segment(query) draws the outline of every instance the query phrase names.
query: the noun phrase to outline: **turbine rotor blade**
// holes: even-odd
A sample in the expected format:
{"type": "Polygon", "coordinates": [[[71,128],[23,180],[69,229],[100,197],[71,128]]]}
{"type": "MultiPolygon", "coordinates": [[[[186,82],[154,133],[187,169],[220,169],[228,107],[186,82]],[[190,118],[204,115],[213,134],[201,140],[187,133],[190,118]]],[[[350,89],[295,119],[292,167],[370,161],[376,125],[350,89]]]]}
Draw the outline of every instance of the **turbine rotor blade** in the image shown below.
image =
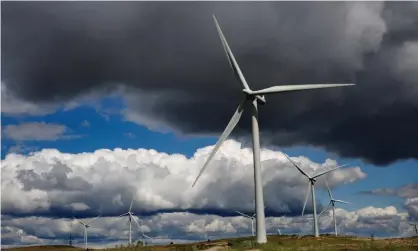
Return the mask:
{"type": "Polygon", "coordinates": [[[331,204],[331,200],[327,205],[328,206],[325,206],[318,216],[319,218],[326,210],[327,212],[327,210],[331,204]]]}
{"type": "Polygon", "coordinates": [[[245,214],[238,211],[236,211],[237,213],[247,218],[250,218],[251,220],[251,216],[245,214]]]}
{"type": "Polygon", "coordinates": [[[311,183],[309,180],[308,185],[308,187],[307,192],[305,198],[304,204],[302,212],[302,217],[304,214],[305,209],[308,199],[309,193],[311,189],[311,183]]]}
{"type": "Polygon", "coordinates": [[[325,177],[325,182],[329,196],[331,200],[333,199],[329,186],[327,180],[326,176],[327,177],[326,175],[325,177]]]}
{"type": "Polygon", "coordinates": [[[123,216],[128,215],[128,213],[124,213],[124,214],[118,216],[118,217],[122,217],[123,216]]]}
{"type": "Polygon", "coordinates": [[[129,212],[131,212],[132,207],[133,203],[133,199],[134,201],[133,197],[129,208],[129,212]]]}
{"type": "Polygon", "coordinates": [[[196,183],[206,168],[207,168],[210,161],[219,149],[222,144],[230,134],[235,127],[239,121],[243,112],[244,108],[244,104],[246,100],[246,98],[244,98],[244,99],[238,107],[236,111],[229,122],[226,128],[218,140],[215,146],[210,155],[206,161],[204,165],[200,171],[192,186],[193,188],[196,183]]]}
{"type": "Polygon", "coordinates": [[[351,204],[351,203],[341,200],[336,200],[334,199],[335,202],[337,202],[345,204],[351,204]]]}
{"type": "Polygon", "coordinates": [[[136,217],[132,217],[132,218],[135,222],[140,230],[142,231],[138,222],[135,218],[136,217]]]}
{"type": "Polygon", "coordinates": [[[314,89],[328,88],[339,87],[352,86],[356,84],[348,83],[346,84],[317,84],[297,85],[291,85],[275,86],[255,91],[251,91],[252,96],[253,95],[262,95],[275,93],[293,91],[307,90],[314,89]]]}
{"type": "Polygon", "coordinates": [[[100,217],[100,215],[96,217],[86,224],[87,225],[88,225],[100,217]]]}
{"type": "Polygon", "coordinates": [[[307,177],[310,178],[310,176],[299,167],[294,161],[290,159],[291,158],[286,155],[288,154],[282,153],[294,166],[298,169],[300,173],[301,173],[307,177]]]}
{"type": "Polygon", "coordinates": [[[245,91],[246,90],[250,90],[250,89],[242,73],[234,56],[232,53],[220,27],[215,16],[213,14],[213,18],[219,35],[223,46],[229,61],[230,65],[233,70],[236,77],[241,83],[245,91]]]}
{"type": "Polygon", "coordinates": [[[320,173],[312,177],[315,178],[316,178],[323,175],[335,170],[348,165],[349,164],[343,164],[345,165],[338,166],[334,168],[320,173]]]}
{"type": "Polygon", "coordinates": [[[74,219],[80,223],[81,224],[85,226],[87,224],[85,224],[79,220],[74,217],[72,218],[74,219]]]}

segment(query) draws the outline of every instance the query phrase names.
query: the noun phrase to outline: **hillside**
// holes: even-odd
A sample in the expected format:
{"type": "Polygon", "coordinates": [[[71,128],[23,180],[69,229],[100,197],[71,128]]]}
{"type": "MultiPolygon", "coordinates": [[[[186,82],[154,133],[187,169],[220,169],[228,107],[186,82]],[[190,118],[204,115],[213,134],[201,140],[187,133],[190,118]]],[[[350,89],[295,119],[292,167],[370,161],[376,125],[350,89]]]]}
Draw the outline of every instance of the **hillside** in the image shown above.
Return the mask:
{"type": "MultiPolygon", "coordinates": [[[[287,236],[269,236],[267,245],[258,245],[250,238],[241,238],[220,240],[187,244],[175,244],[163,246],[152,246],[144,247],[140,246],[134,247],[123,247],[111,248],[105,249],[111,251],[133,250],[144,251],[195,251],[199,250],[216,251],[227,249],[233,251],[250,250],[254,251],[258,250],[263,251],[296,251],[321,250],[326,251],[371,250],[411,251],[418,251],[418,237],[404,238],[399,238],[372,240],[370,238],[352,237],[342,237],[322,236],[318,239],[307,236],[303,237],[287,236]]],[[[84,250],[81,248],[72,247],[66,246],[32,246],[30,247],[23,247],[6,249],[9,251],[73,251],[84,250]]]]}

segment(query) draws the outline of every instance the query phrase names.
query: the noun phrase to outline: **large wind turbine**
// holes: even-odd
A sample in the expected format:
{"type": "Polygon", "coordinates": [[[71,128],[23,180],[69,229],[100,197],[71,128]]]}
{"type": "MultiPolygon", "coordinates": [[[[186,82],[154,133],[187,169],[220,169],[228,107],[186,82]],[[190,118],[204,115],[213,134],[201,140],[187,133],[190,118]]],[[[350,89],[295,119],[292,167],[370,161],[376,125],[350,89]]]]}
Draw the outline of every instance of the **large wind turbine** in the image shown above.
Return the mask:
{"type": "Polygon", "coordinates": [[[215,16],[213,16],[216,27],[231,67],[236,77],[239,81],[243,89],[241,90],[245,96],[243,100],[232,117],[225,130],[220,137],[213,150],[203,166],[192,186],[193,187],[203,172],[207,167],[209,163],[222,144],[232,131],[239,121],[244,109],[244,103],[247,101],[252,103],[252,126],[253,148],[254,175],[256,210],[256,226],[257,242],[261,244],[267,242],[266,234],[264,209],[263,190],[261,176],[260,150],[258,114],[257,104],[264,105],[266,102],[264,95],[282,92],[324,88],[350,86],[355,84],[323,84],[293,85],[275,86],[255,91],[251,90],[244,77],[234,57],[224,36],[215,16]]]}
{"type": "Polygon", "coordinates": [[[318,226],[316,210],[315,194],[314,185],[315,181],[316,183],[316,178],[317,178],[325,174],[347,165],[347,164],[322,172],[316,175],[312,176],[309,175],[305,172],[292,160],[285,154],[283,152],[283,154],[303,175],[307,177],[309,181],[308,186],[308,188],[302,212],[302,216],[303,216],[307,202],[310,190],[311,190],[312,201],[313,211],[314,209],[313,216],[314,221],[313,228],[315,237],[319,237],[318,226]]]}
{"type": "Polygon", "coordinates": [[[131,238],[132,228],[131,224],[133,217],[133,213],[131,211],[133,203],[133,199],[132,199],[128,212],[123,214],[118,217],[121,217],[127,215],[128,215],[129,223],[129,245],[133,244],[132,243],[132,236],[131,238]]]}
{"type": "Polygon", "coordinates": [[[336,202],[346,204],[350,204],[350,203],[345,201],[334,199],[332,195],[325,176],[325,182],[330,200],[327,206],[323,208],[324,209],[320,212],[319,217],[321,216],[323,212],[324,212],[331,207],[332,209],[333,215],[333,219],[335,236],[337,236],[338,235],[336,219],[335,210],[335,204],[336,202]]]}
{"type": "Polygon", "coordinates": [[[87,232],[87,228],[89,228],[91,223],[100,217],[100,215],[98,216],[90,221],[91,222],[85,223],[84,223],[74,217],[73,218],[78,221],[78,222],[84,226],[84,235],[85,247],[86,251],[88,249],[87,232]]]}

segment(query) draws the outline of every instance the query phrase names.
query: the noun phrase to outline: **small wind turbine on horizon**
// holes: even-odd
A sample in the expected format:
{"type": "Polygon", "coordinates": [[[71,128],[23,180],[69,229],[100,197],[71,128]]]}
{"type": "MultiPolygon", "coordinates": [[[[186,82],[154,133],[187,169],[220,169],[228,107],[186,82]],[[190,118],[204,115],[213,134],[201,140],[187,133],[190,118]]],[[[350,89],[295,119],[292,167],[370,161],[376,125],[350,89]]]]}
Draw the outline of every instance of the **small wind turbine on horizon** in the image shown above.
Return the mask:
{"type": "Polygon", "coordinates": [[[146,246],[146,241],[144,240],[148,239],[152,241],[152,237],[147,236],[143,231],[142,234],[141,234],[143,246],[146,246]]]}
{"type": "MultiPolygon", "coordinates": [[[[251,220],[252,232],[252,236],[255,236],[254,226],[254,222],[256,214],[255,212],[252,216],[250,216],[248,215],[238,211],[236,211],[236,212],[244,217],[249,219],[251,220]]],[[[265,208],[268,206],[266,205],[264,208],[265,208]]]]}
{"type": "Polygon", "coordinates": [[[85,249],[88,250],[88,245],[87,230],[90,226],[91,223],[96,220],[100,217],[100,215],[98,216],[87,223],[84,223],[74,217],[73,218],[77,221],[84,226],[84,237],[85,245],[85,249]]]}
{"type": "Polygon", "coordinates": [[[333,215],[334,231],[336,237],[338,235],[336,219],[335,208],[335,204],[336,202],[346,204],[350,204],[350,203],[345,201],[334,199],[331,192],[326,179],[326,175],[325,178],[325,182],[330,200],[328,204],[323,209],[318,216],[319,217],[327,210],[331,207],[332,209],[333,215]]]}
{"type": "Polygon", "coordinates": [[[418,221],[415,223],[409,223],[409,225],[414,226],[415,230],[415,233],[418,234],[418,221]]]}
{"type": "Polygon", "coordinates": [[[309,181],[308,186],[308,188],[304,203],[302,213],[302,217],[304,214],[305,208],[308,200],[309,192],[311,191],[313,211],[313,216],[314,222],[313,227],[314,235],[315,237],[319,237],[318,225],[317,218],[316,208],[315,195],[314,185],[316,181],[316,178],[342,167],[348,165],[346,164],[342,165],[332,169],[325,171],[322,172],[313,176],[309,175],[305,172],[292,160],[284,153],[282,154],[298,169],[300,173],[307,177],[309,181]]]}
{"type": "Polygon", "coordinates": [[[258,104],[263,105],[266,103],[265,95],[283,92],[336,87],[351,86],[355,84],[318,84],[296,85],[289,85],[275,86],[255,91],[251,90],[245,79],[235,58],[233,55],[218,23],[215,16],[213,14],[213,18],[219,35],[230,64],[235,75],[241,85],[244,98],[238,107],[227,126],[224,132],[222,133],[210,155],[203,166],[192,186],[193,187],[204,171],[207,167],[210,161],[223,143],[238,123],[244,110],[244,105],[247,101],[252,103],[252,124],[254,175],[255,198],[256,204],[256,226],[257,242],[260,244],[267,242],[264,208],[263,189],[261,175],[260,146],[258,116],[258,104]]]}
{"type": "Polygon", "coordinates": [[[131,225],[132,219],[137,223],[138,227],[139,225],[139,224],[133,216],[133,213],[131,211],[133,203],[133,199],[132,199],[128,212],[123,214],[118,217],[121,217],[127,215],[128,215],[129,227],[129,245],[133,244],[132,243],[132,223],[131,225]]]}

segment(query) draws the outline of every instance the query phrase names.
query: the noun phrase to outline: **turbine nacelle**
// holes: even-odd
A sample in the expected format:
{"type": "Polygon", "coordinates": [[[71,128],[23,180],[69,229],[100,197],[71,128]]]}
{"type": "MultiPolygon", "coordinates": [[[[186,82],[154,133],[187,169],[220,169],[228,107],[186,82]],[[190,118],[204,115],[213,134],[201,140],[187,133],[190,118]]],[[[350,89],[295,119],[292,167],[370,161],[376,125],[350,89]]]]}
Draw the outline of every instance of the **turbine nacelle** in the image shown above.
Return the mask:
{"type": "Polygon", "coordinates": [[[243,89],[243,91],[246,95],[247,96],[247,100],[254,101],[252,100],[257,99],[258,103],[258,104],[262,105],[266,104],[266,102],[265,95],[256,95],[252,94],[252,91],[248,89],[243,89]]]}

